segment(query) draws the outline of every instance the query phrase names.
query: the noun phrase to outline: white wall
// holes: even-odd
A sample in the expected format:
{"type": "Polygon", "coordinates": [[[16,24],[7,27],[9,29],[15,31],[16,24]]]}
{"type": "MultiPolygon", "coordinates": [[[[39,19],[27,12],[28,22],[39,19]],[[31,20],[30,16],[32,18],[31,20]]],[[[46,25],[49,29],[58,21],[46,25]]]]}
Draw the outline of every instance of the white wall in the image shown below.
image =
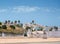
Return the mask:
{"type": "Polygon", "coordinates": [[[60,37],[60,31],[48,31],[47,33],[47,37],[60,37]]]}

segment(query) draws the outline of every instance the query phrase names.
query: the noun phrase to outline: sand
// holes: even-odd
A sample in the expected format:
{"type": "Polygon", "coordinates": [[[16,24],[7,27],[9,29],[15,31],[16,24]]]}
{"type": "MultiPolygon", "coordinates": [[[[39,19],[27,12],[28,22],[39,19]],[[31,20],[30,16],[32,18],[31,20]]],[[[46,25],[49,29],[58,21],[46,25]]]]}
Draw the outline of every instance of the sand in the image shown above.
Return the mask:
{"type": "Polygon", "coordinates": [[[0,37],[0,43],[17,43],[30,42],[51,42],[60,41],[60,38],[49,38],[45,39],[41,38],[34,38],[22,37],[0,37]]]}

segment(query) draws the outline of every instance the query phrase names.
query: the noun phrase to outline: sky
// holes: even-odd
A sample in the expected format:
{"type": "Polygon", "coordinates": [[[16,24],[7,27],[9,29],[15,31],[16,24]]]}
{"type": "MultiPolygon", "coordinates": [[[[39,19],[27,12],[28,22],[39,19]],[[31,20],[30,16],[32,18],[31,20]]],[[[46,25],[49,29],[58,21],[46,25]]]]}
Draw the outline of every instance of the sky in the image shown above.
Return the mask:
{"type": "Polygon", "coordinates": [[[19,20],[22,22],[20,23],[24,23],[31,22],[33,19],[35,22],[35,23],[43,25],[54,26],[60,26],[60,0],[0,0],[0,21],[4,22],[6,20],[11,20],[12,21],[19,20]]]}

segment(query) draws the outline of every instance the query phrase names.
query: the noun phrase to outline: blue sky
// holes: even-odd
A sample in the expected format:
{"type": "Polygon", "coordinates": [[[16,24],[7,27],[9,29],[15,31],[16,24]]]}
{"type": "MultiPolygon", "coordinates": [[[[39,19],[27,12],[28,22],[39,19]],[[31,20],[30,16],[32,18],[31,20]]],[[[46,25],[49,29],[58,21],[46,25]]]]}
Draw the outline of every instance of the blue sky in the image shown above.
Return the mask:
{"type": "Polygon", "coordinates": [[[60,26],[60,0],[0,0],[0,21],[4,22],[5,20],[9,20],[14,21],[15,20],[19,20],[23,23],[32,22],[30,21],[35,20],[35,24],[36,23],[43,25],[47,25],[52,26],[57,25],[55,26],[60,26]]]}

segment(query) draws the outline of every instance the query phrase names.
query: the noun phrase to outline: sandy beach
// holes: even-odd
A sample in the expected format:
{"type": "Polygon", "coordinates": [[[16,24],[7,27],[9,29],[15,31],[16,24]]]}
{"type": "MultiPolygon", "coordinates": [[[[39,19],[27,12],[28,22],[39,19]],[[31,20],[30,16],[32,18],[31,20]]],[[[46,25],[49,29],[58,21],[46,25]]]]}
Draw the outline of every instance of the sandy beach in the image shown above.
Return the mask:
{"type": "Polygon", "coordinates": [[[0,43],[17,43],[30,42],[56,42],[60,41],[60,38],[49,38],[45,39],[41,38],[33,38],[21,37],[0,37],[0,43]]]}

